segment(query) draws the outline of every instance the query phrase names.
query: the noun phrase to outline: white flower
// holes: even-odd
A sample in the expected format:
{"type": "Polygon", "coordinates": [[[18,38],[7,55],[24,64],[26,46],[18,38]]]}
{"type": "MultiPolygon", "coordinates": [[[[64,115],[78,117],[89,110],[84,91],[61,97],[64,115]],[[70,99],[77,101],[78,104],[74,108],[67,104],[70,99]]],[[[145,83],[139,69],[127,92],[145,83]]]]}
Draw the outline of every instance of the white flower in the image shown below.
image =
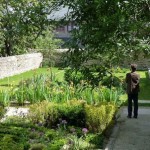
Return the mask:
{"type": "Polygon", "coordinates": [[[64,145],[62,150],[68,150],[69,149],[69,145],[65,145],[67,144],[64,145]]]}

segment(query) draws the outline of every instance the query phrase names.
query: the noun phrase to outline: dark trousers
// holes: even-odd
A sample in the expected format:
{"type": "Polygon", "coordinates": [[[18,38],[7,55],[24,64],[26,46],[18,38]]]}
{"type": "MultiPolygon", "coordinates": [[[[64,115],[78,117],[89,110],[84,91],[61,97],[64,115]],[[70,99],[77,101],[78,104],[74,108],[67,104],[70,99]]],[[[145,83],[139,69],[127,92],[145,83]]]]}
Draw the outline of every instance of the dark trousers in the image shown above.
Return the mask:
{"type": "Polygon", "coordinates": [[[131,118],[132,114],[132,99],[134,103],[134,117],[137,117],[138,115],[138,94],[128,94],[128,116],[130,116],[131,118]]]}

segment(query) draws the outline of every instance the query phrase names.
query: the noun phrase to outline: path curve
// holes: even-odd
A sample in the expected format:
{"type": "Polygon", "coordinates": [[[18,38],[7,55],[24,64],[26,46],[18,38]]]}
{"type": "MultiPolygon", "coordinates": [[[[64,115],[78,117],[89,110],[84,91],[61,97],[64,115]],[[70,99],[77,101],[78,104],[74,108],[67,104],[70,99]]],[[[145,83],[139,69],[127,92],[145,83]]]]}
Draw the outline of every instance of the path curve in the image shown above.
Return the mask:
{"type": "Polygon", "coordinates": [[[114,128],[109,141],[105,149],[106,150],[150,150],[150,108],[148,107],[140,107],[139,110],[139,114],[138,119],[132,118],[131,119],[127,118],[127,107],[122,107],[120,110],[119,114],[120,116],[117,121],[117,125],[114,128]]]}

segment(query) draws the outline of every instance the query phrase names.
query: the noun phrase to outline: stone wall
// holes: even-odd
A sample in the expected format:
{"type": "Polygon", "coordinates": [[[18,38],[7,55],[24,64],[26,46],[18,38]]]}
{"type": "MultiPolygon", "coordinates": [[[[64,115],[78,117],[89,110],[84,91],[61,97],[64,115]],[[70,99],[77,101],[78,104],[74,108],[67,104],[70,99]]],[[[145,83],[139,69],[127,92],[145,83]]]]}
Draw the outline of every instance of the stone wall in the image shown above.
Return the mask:
{"type": "Polygon", "coordinates": [[[16,55],[17,56],[1,57],[0,60],[0,79],[6,77],[18,74],[34,69],[39,68],[43,59],[43,57],[41,53],[32,53],[32,54],[16,55]]]}
{"type": "Polygon", "coordinates": [[[136,65],[137,63],[137,69],[140,70],[148,70],[149,67],[150,69],[150,58],[149,57],[145,58],[145,57],[139,54],[138,58],[139,56],[138,60],[134,60],[128,59],[129,60],[124,60],[123,67],[127,67],[127,69],[130,65],[131,64],[135,63],[136,65]]]}

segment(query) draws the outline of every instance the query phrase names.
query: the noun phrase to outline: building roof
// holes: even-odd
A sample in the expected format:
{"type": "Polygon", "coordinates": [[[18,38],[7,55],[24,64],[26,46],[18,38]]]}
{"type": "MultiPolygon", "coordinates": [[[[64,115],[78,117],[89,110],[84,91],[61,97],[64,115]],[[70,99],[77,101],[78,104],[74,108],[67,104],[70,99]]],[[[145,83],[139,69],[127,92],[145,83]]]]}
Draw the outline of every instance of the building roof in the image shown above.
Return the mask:
{"type": "Polygon", "coordinates": [[[59,20],[63,18],[70,12],[68,7],[61,7],[57,10],[52,12],[48,17],[48,19],[59,20]]]}

